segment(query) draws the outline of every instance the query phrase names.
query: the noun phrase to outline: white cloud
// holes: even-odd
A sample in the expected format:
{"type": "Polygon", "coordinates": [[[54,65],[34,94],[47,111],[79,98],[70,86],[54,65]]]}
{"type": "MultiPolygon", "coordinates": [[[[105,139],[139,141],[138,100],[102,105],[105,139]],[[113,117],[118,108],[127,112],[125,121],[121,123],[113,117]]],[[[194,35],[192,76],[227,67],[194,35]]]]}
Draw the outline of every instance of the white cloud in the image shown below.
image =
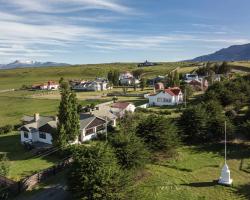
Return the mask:
{"type": "Polygon", "coordinates": [[[0,0],[0,2],[4,3],[7,5],[20,10],[23,11],[39,12],[44,13],[63,13],[79,11],[84,10],[88,10],[99,9],[113,11],[118,12],[127,13],[132,11],[132,9],[126,6],[120,4],[113,0],[12,0],[10,1],[0,0]]]}

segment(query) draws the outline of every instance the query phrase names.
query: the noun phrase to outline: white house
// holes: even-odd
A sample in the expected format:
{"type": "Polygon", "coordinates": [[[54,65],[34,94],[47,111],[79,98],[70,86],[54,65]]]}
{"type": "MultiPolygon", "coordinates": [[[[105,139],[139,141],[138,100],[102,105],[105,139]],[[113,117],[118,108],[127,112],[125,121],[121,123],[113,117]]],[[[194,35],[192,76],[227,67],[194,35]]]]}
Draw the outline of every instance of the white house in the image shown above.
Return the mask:
{"type": "Polygon", "coordinates": [[[73,91],[74,90],[81,91],[102,91],[110,89],[112,89],[108,87],[108,82],[105,80],[96,79],[95,81],[82,81],[79,83],[72,86],[73,91]]]}
{"type": "Polygon", "coordinates": [[[49,81],[46,83],[35,85],[32,86],[33,89],[44,90],[58,90],[59,88],[59,84],[53,81],[49,81]]]}
{"type": "Polygon", "coordinates": [[[173,88],[169,88],[159,92],[160,93],[152,94],[151,94],[147,96],[149,100],[149,105],[152,106],[158,106],[173,105],[177,105],[183,103],[183,94],[180,89],[181,88],[175,87],[173,88]]]}
{"type": "MultiPolygon", "coordinates": [[[[24,125],[18,130],[20,130],[21,140],[22,143],[28,142],[29,143],[41,143],[50,144],[50,146],[53,142],[53,135],[58,133],[56,132],[57,126],[57,121],[56,117],[48,117],[40,116],[39,114],[35,114],[34,117],[30,116],[24,116],[23,121],[24,125]]],[[[106,131],[107,124],[106,120],[99,117],[97,117],[91,114],[81,114],[80,117],[80,126],[79,135],[73,143],[79,143],[87,141],[92,139],[96,137],[98,133],[106,133],[107,129],[106,131]]]]}
{"type": "Polygon", "coordinates": [[[126,112],[132,112],[132,113],[134,112],[136,108],[135,105],[127,102],[117,102],[119,103],[115,103],[111,105],[111,112],[117,116],[118,117],[122,117],[124,116],[126,112]]]}
{"type": "Polygon", "coordinates": [[[197,80],[198,82],[199,78],[197,74],[185,74],[184,82],[185,81],[187,83],[192,82],[190,81],[197,80]]]}

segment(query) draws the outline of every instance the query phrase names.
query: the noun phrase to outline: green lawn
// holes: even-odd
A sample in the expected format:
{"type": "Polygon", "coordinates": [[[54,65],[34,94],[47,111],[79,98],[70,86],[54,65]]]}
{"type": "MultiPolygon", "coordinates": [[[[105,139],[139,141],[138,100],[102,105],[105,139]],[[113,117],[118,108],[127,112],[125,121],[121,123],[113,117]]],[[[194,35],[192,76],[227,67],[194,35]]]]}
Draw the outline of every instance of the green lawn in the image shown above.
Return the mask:
{"type": "Polygon", "coordinates": [[[138,192],[138,199],[149,200],[208,200],[246,200],[250,198],[250,173],[248,173],[244,170],[240,170],[242,160],[249,163],[250,146],[236,144],[229,147],[230,158],[228,162],[233,180],[234,180],[233,187],[226,187],[218,185],[216,181],[219,177],[221,169],[224,163],[223,158],[223,144],[215,147],[200,148],[194,147],[184,147],[180,149],[178,159],[169,161],[164,160],[156,164],[148,165],[145,173],[146,177],[137,183],[136,189],[138,192]]]}
{"type": "Polygon", "coordinates": [[[55,156],[48,156],[44,157],[32,158],[34,156],[28,151],[26,151],[20,142],[20,137],[19,133],[12,133],[14,134],[0,135],[0,153],[7,153],[7,156],[10,162],[10,171],[8,177],[14,180],[18,180],[39,171],[47,168],[53,165],[60,160],[55,156]]]}

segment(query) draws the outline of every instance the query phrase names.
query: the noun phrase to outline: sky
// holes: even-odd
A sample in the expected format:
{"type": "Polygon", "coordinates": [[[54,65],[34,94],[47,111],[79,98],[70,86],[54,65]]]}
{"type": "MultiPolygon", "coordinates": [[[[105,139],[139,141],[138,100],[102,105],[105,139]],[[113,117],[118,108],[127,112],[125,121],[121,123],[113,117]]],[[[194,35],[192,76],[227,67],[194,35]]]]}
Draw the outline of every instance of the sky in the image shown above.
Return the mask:
{"type": "Polygon", "coordinates": [[[207,54],[232,45],[249,43],[250,39],[250,11],[250,0],[215,0],[0,0],[0,63],[7,63],[16,60],[30,60],[63,62],[73,64],[122,62],[142,62],[146,60],[155,61],[176,61],[190,59],[200,55],[207,54]]]}

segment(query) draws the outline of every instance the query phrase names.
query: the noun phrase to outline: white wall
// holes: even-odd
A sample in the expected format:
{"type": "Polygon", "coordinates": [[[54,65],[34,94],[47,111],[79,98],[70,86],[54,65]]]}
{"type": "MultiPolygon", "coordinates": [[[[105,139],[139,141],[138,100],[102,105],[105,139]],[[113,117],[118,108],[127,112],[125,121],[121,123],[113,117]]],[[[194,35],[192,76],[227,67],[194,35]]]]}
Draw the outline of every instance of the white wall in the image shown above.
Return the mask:
{"type": "Polygon", "coordinates": [[[161,92],[156,95],[152,96],[148,96],[149,100],[149,105],[151,106],[155,105],[153,106],[159,106],[172,105],[176,105],[178,102],[178,98],[176,98],[167,93],[166,93],[161,92]],[[163,101],[158,101],[161,99],[163,101]],[[170,101],[167,101],[168,100],[170,101]]]}

